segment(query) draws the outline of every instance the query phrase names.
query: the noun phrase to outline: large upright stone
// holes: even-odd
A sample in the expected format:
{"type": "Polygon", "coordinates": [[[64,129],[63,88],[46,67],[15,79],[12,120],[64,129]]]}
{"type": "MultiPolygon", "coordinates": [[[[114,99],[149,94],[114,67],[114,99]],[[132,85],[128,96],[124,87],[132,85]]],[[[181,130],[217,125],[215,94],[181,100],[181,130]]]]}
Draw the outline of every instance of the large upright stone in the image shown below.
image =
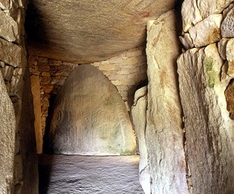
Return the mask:
{"type": "Polygon", "coordinates": [[[15,147],[16,122],[13,106],[13,105],[8,95],[2,75],[0,70],[0,124],[1,122],[0,131],[0,148],[1,152],[0,157],[0,193],[3,194],[13,193],[13,176],[14,172],[13,167],[14,163],[15,147]]]}
{"type": "Polygon", "coordinates": [[[51,126],[50,133],[53,145],[52,146],[54,153],[70,154],[103,155],[121,155],[134,154],[135,152],[136,144],[134,132],[124,103],[119,93],[112,83],[96,68],[90,65],[83,65],[76,68],[68,78],[57,96],[54,107],[54,111],[51,126]]]}
{"type": "Polygon", "coordinates": [[[184,116],[184,120],[186,143],[186,153],[188,161],[188,165],[191,175],[191,181],[194,194],[207,193],[219,194],[222,193],[233,193],[234,189],[234,170],[233,166],[234,162],[233,153],[233,121],[230,120],[228,111],[226,109],[227,105],[224,93],[229,80],[220,81],[220,72],[222,65],[222,60],[214,43],[205,48],[188,50],[179,57],[178,62],[179,83],[180,93],[184,116]]]}
{"type": "Polygon", "coordinates": [[[146,139],[149,161],[150,172],[152,180],[152,193],[155,194],[163,193],[184,194],[189,194],[188,190],[186,176],[186,165],[183,144],[182,112],[181,109],[177,84],[176,69],[176,60],[180,52],[176,26],[178,26],[176,22],[176,13],[173,11],[169,11],[155,21],[150,21],[148,24],[147,47],[146,51],[148,63],[148,68],[147,72],[149,81],[148,90],[147,122],[146,135],[146,139]]]}
{"type": "Polygon", "coordinates": [[[140,175],[139,179],[145,194],[150,194],[151,188],[150,182],[151,182],[150,178],[148,162],[148,154],[146,144],[146,138],[145,134],[146,128],[146,124],[147,94],[147,88],[146,86],[139,89],[135,92],[134,98],[134,102],[132,107],[131,110],[132,119],[137,139],[138,144],[138,148],[140,156],[139,169],[139,175],[140,175]]]}

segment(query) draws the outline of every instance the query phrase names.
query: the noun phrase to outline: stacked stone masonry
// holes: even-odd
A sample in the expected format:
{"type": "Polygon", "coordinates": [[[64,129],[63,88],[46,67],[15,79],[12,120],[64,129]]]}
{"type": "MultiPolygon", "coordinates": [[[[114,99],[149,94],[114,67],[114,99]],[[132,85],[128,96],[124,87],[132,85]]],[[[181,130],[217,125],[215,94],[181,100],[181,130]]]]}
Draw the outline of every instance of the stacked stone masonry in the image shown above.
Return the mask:
{"type": "Polygon", "coordinates": [[[234,180],[233,171],[233,140],[234,136],[233,131],[233,115],[234,111],[233,96],[234,86],[233,82],[234,74],[234,18],[234,7],[233,0],[221,0],[217,1],[209,0],[205,1],[185,0],[182,5],[182,12],[183,31],[180,39],[184,47],[183,53],[177,60],[178,66],[179,82],[181,102],[183,108],[186,143],[185,147],[187,164],[190,171],[188,172],[189,180],[189,189],[191,193],[233,193],[233,184],[234,180]],[[208,139],[199,139],[199,135],[208,139]]]}
{"type": "MultiPolygon", "coordinates": [[[[117,88],[128,108],[133,100],[133,96],[135,91],[139,84],[143,83],[147,79],[146,70],[147,69],[146,62],[145,49],[141,47],[126,51],[117,56],[105,61],[90,63],[99,69],[117,88]]],[[[41,108],[40,115],[41,113],[40,124],[41,132],[43,137],[45,132],[46,122],[48,115],[48,109],[50,105],[50,97],[54,98],[61,87],[64,83],[68,76],[72,71],[76,67],[81,64],[77,64],[36,56],[31,55],[29,58],[29,62],[32,85],[39,84],[40,94],[40,104],[41,108]],[[34,79],[36,77],[39,79],[34,79]]]]}
{"type": "MultiPolygon", "coordinates": [[[[215,43],[218,50],[219,54],[223,61],[222,65],[220,68],[220,82],[229,81],[234,78],[234,29],[234,5],[231,0],[227,1],[220,1],[216,4],[211,0],[206,3],[204,3],[203,7],[207,7],[207,9],[202,9],[201,6],[194,1],[184,1],[182,10],[183,22],[183,35],[179,37],[181,41],[184,46],[185,50],[195,48],[207,47],[209,45],[215,43]],[[189,14],[187,7],[192,6],[193,14],[189,14]],[[212,4],[211,8],[208,6],[212,4]]],[[[226,95],[228,103],[228,109],[231,119],[234,112],[234,107],[232,104],[231,94],[227,93],[231,91],[230,87],[234,87],[232,82],[230,82],[229,88],[226,92],[226,95]]]]}
{"type": "Polygon", "coordinates": [[[138,84],[140,84],[147,79],[146,70],[147,70],[146,61],[146,57],[144,48],[136,48],[138,49],[134,49],[124,52],[118,56],[117,56],[105,61],[92,63],[92,65],[93,65],[99,68],[110,80],[117,88],[121,95],[124,101],[132,101],[135,90],[138,84]],[[129,99],[130,96],[132,100],[129,99]]]}
{"type": "MultiPolygon", "coordinates": [[[[1,184],[0,187],[0,193],[36,193],[38,180],[37,171],[37,162],[36,153],[34,148],[35,138],[33,127],[31,126],[33,119],[33,113],[30,108],[31,98],[29,85],[29,80],[26,76],[27,63],[24,34],[24,21],[26,4],[26,0],[0,0],[0,74],[6,86],[7,95],[10,97],[11,101],[10,100],[1,107],[3,111],[2,119],[7,115],[9,116],[7,122],[12,124],[11,133],[9,130],[6,134],[7,129],[5,123],[1,119],[1,129],[3,135],[0,133],[1,143],[8,146],[7,150],[2,145],[0,160],[2,161],[0,171],[1,172],[0,181],[2,183],[6,180],[6,184],[1,184]],[[7,172],[5,170],[10,164],[12,169],[7,172]],[[29,184],[29,183],[33,178],[34,182],[29,184]],[[4,136],[4,132],[7,137],[5,139],[4,136]],[[5,157],[7,161],[1,159],[5,157]],[[12,133],[13,137],[9,137],[12,133]],[[31,143],[31,147],[27,146],[31,143]],[[11,152],[6,151],[11,149],[11,152]]],[[[2,85],[0,95],[4,100],[5,94],[5,89],[2,85]]]]}

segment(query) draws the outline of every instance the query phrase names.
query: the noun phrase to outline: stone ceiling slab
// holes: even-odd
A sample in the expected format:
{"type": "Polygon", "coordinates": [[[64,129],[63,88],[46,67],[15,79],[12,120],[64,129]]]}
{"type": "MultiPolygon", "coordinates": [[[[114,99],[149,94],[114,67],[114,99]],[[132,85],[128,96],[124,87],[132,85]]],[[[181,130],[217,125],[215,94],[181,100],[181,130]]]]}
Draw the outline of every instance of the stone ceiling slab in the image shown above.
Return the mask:
{"type": "Polygon", "coordinates": [[[42,56],[76,62],[83,63],[104,60],[122,51],[145,44],[146,24],[149,19],[155,19],[168,10],[172,9],[175,5],[176,0],[170,0],[166,1],[162,0],[103,0],[53,0],[29,0],[28,11],[26,17],[26,31],[28,36],[29,52],[42,56]]]}

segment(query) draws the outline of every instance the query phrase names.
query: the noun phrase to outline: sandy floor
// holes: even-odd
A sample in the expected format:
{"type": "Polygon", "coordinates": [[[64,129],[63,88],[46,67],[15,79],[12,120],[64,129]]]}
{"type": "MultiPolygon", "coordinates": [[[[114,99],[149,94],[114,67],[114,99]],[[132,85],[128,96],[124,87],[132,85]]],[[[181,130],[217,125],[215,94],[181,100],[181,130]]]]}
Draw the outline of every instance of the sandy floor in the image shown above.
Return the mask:
{"type": "Polygon", "coordinates": [[[78,193],[87,194],[144,194],[142,189],[138,180],[138,170],[139,156],[119,156],[105,157],[83,156],[75,156],[53,155],[39,155],[40,186],[40,194],[80,194],[78,193]]]}

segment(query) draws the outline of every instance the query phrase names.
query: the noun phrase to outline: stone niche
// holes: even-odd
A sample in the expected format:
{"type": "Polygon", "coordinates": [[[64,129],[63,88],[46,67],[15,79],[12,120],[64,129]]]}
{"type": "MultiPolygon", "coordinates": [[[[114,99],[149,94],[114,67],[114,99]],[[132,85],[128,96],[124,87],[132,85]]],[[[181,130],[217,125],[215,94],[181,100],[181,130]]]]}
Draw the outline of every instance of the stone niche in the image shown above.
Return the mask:
{"type": "Polygon", "coordinates": [[[73,71],[69,76],[58,94],[55,100],[51,122],[50,133],[51,147],[54,153],[61,154],[73,154],[96,155],[122,155],[135,154],[136,146],[136,141],[134,131],[124,102],[114,85],[108,80],[100,70],[90,65],[81,65],[76,68],[73,71]]]}

